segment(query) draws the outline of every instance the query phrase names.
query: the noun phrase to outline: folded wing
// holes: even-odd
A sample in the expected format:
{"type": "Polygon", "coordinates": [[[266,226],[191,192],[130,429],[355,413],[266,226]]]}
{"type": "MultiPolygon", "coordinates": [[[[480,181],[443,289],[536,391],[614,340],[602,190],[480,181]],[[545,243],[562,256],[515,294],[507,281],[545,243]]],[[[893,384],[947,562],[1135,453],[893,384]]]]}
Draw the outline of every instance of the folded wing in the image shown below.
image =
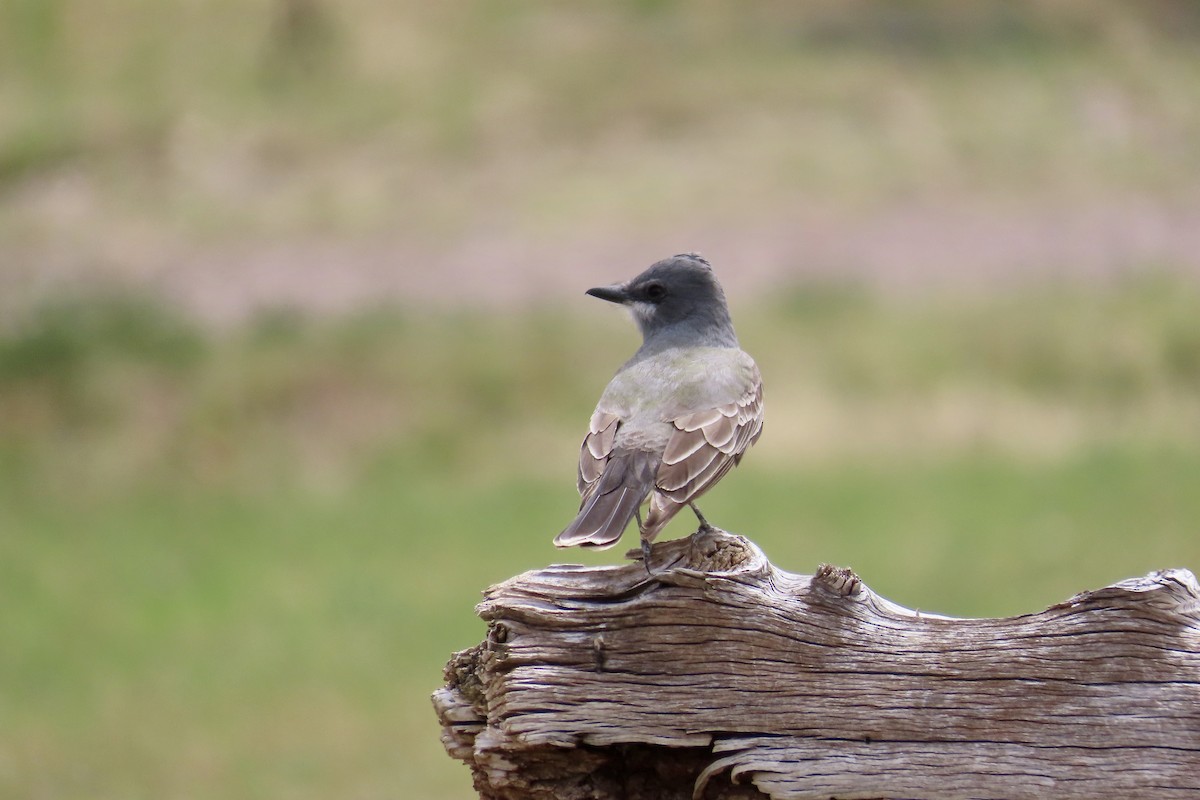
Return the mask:
{"type": "Polygon", "coordinates": [[[646,497],[653,488],[658,459],[655,453],[617,448],[615,442],[620,420],[615,414],[597,411],[593,416],[580,451],[578,485],[581,496],[580,510],[576,517],[554,540],[555,546],[564,547],[577,545],[602,549],[616,543],[646,497]]]}
{"type": "Polygon", "coordinates": [[[763,397],[761,380],[755,380],[745,393],[735,401],[713,408],[685,414],[672,421],[675,430],[668,442],[658,469],[644,530],[645,538],[652,538],[686,504],[693,501],[714,485],[731,469],[739,463],[744,453],[761,435],[763,424],[763,397]]]}
{"type": "Polygon", "coordinates": [[[580,494],[586,498],[588,491],[596,485],[614,449],[617,430],[620,422],[618,415],[597,410],[593,415],[589,424],[589,431],[582,443],[578,466],[577,487],[580,494]]]}

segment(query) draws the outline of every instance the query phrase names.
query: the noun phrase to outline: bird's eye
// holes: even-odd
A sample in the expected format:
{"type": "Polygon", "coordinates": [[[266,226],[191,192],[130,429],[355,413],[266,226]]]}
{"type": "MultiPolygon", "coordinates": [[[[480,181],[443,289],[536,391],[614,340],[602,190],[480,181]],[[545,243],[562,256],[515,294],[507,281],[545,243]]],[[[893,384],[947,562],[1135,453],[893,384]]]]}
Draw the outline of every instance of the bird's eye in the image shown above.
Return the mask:
{"type": "Polygon", "coordinates": [[[655,282],[647,285],[644,289],[644,296],[651,302],[657,303],[664,299],[667,293],[666,289],[662,284],[655,282]]]}

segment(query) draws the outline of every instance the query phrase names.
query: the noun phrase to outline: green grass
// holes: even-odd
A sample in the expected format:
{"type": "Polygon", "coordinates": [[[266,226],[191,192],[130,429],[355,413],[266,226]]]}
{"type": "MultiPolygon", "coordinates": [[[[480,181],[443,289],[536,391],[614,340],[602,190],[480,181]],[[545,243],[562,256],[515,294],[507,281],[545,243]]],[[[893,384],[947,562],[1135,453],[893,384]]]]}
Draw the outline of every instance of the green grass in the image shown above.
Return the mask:
{"type": "MultiPolygon", "coordinates": [[[[329,503],[294,494],[247,503],[212,494],[126,499],[81,509],[26,512],[3,552],[5,651],[1,659],[8,760],[0,787],[10,796],[318,797],[340,795],[438,797],[466,796],[466,771],[443,755],[427,698],[449,653],[483,637],[470,610],[482,586],[558,558],[547,541],[571,509],[563,485],[515,477],[485,485],[455,486],[443,479],[376,481],[329,503]]],[[[853,565],[877,591],[920,608],[964,614],[1014,613],[1038,609],[1071,593],[1161,566],[1200,564],[1193,526],[1200,455],[1113,452],[1035,468],[1004,460],[961,458],[913,468],[850,466],[777,475],[750,468],[714,497],[707,509],[717,520],[754,536],[779,565],[801,572],[824,560],[853,565]]]]}
{"type": "MultiPolygon", "coordinates": [[[[0,795],[17,796],[252,798],[338,796],[469,797],[467,770],[444,755],[428,698],[451,651],[475,644],[484,632],[471,609],[487,584],[562,558],[610,564],[621,554],[556,553],[548,542],[574,511],[573,466],[579,431],[602,384],[635,342],[632,326],[618,315],[372,313],[323,322],[278,314],[222,335],[203,333],[149,302],[118,297],[61,304],[13,323],[0,341],[0,711],[0,795]]],[[[1004,615],[1036,610],[1074,593],[1165,566],[1199,566],[1200,434],[1197,425],[1198,290],[1192,285],[1149,280],[1089,290],[1046,287],[994,297],[885,300],[851,287],[809,287],[736,311],[744,343],[761,362],[767,382],[767,434],[748,460],[703,505],[714,522],[754,538],[780,568],[807,573],[824,561],[853,567],[877,591],[907,606],[960,615],[1004,615]]],[[[688,533],[683,514],[666,535],[688,533]]]]}

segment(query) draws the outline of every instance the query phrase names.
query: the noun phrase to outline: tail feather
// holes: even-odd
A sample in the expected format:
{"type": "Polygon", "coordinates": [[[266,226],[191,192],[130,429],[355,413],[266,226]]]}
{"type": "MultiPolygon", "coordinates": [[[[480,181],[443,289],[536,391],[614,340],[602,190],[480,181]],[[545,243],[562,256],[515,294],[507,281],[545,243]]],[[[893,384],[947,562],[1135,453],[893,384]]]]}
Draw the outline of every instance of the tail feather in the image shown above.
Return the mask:
{"type": "Polygon", "coordinates": [[[611,547],[619,540],[628,524],[653,487],[659,456],[650,452],[630,450],[616,450],[609,459],[602,474],[589,493],[585,494],[578,515],[554,540],[555,546],[564,547],[578,545],[600,549],[611,547]]]}

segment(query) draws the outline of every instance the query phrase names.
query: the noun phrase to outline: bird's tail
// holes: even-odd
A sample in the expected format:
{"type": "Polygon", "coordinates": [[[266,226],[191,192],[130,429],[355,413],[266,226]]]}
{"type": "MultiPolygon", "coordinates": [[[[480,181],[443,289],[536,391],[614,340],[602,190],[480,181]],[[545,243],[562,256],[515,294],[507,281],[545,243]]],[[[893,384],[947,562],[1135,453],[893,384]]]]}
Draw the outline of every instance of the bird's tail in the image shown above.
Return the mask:
{"type": "Polygon", "coordinates": [[[653,487],[660,457],[653,453],[634,450],[617,450],[610,457],[601,476],[584,496],[578,515],[554,540],[555,546],[564,547],[577,545],[599,549],[611,547],[619,540],[628,524],[653,487]]]}

